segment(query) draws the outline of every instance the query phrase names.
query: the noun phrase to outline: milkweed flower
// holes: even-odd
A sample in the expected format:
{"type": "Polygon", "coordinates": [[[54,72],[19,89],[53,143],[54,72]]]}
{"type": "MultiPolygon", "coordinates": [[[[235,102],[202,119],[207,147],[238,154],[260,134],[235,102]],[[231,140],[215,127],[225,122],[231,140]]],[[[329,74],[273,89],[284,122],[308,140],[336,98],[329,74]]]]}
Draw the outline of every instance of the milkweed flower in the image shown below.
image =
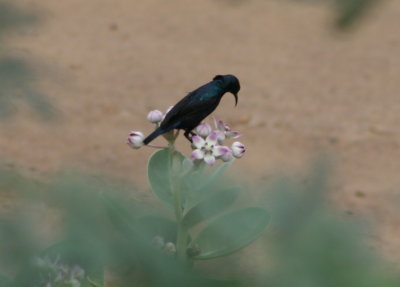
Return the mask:
{"type": "Polygon", "coordinates": [[[138,131],[132,131],[129,135],[127,144],[134,149],[138,149],[145,144],[143,142],[144,138],[144,134],[138,131]]]}
{"type": "Polygon", "coordinates": [[[161,122],[164,116],[162,112],[158,110],[153,110],[149,112],[147,116],[147,119],[152,123],[159,124],[157,123],[161,122]]]}
{"type": "Polygon", "coordinates": [[[233,156],[237,158],[241,158],[244,154],[246,151],[245,146],[241,143],[237,141],[232,144],[232,152],[233,156]]]}
{"type": "Polygon", "coordinates": [[[225,157],[230,151],[229,147],[219,145],[217,140],[218,136],[218,133],[214,131],[204,139],[200,136],[196,135],[192,137],[193,144],[196,149],[192,152],[191,157],[197,160],[204,160],[207,164],[211,166],[215,164],[216,159],[223,156],[225,157]]]}
{"type": "Polygon", "coordinates": [[[218,136],[218,141],[221,142],[225,140],[226,139],[231,139],[231,138],[235,139],[241,136],[241,134],[240,133],[236,131],[232,131],[229,125],[225,123],[221,120],[216,120],[218,119],[214,118],[214,124],[216,129],[220,132],[218,136]]]}
{"type": "Polygon", "coordinates": [[[43,258],[39,257],[34,260],[34,265],[37,269],[37,271],[40,275],[40,282],[36,282],[40,285],[35,284],[35,286],[64,286],[79,287],[83,285],[85,277],[85,270],[77,265],[68,265],[60,262],[60,257],[52,258],[47,256],[43,258]]]}

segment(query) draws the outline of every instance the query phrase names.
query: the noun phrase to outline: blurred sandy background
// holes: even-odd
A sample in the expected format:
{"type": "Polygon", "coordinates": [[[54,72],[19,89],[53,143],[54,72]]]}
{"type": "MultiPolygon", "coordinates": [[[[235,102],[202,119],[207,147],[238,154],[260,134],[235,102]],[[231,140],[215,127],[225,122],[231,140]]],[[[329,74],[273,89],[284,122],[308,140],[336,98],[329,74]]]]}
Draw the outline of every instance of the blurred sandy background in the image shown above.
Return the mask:
{"type": "MultiPolygon", "coordinates": [[[[376,233],[366,234],[366,238],[393,260],[400,262],[400,217],[398,213],[400,178],[400,83],[400,36],[399,29],[400,1],[386,0],[375,7],[355,26],[344,32],[336,31],[332,24],[335,15],[328,5],[316,2],[259,0],[239,1],[205,0],[199,1],[175,0],[171,1],[85,0],[16,0],[12,3],[38,16],[38,23],[25,26],[6,37],[10,54],[28,61],[35,71],[34,87],[46,95],[59,114],[58,120],[44,121],[23,102],[15,106],[16,115],[0,124],[0,155],[7,163],[39,176],[48,176],[67,166],[84,170],[106,172],[116,177],[134,182],[147,193],[146,162],[153,149],[145,148],[135,151],[126,146],[126,137],[131,130],[140,130],[147,134],[154,128],[145,118],[150,109],[164,110],[195,88],[211,80],[214,75],[232,73],[240,79],[242,87],[238,107],[234,108],[234,99],[230,94],[225,97],[214,115],[230,124],[245,135],[240,139],[248,148],[246,156],[235,164],[235,170],[249,173],[248,181],[267,180],[280,172],[293,174],[301,172],[318,152],[326,151],[334,161],[333,197],[347,216],[366,216],[379,227],[376,233]]],[[[185,139],[180,138],[180,145],[188,152],[185,139]]]]}

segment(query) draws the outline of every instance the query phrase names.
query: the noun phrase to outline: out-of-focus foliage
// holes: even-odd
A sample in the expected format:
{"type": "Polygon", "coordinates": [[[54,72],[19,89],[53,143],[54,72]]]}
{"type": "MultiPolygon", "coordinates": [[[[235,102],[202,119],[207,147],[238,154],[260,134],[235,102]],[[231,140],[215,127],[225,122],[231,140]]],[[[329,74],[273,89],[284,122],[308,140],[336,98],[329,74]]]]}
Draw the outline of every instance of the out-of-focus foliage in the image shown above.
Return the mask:
{"type": "Polygon", "coordinates": [[[0,42],[1,46],[0,53],[0,117],[4,119],[13,115],[16,111],[16,105],[18,100],[23,100],[45,119],[54,117],[54,110],[46,97],[35,88],[34,81],[34,72],[31,66],[25,61],[12,55],[11,48],[7,46],[6,38],[8,34],[27,29],[31,26],[36,24],[38,20],[36,15],[22,10],[12,4],[8,1],[0,1],[0,42]]]}
{"type": "MultiPolygon", "coordinates": [[[[364,246],[359,226],[332,211],[324,199],[327,188],[326,183],[327,172],[323,165],[318,165],[307,177],[307,182],[284,178],[271,185],[265,193],[265,200],[260,200],[258,204],[266,206],[272,215],[272,224],[263,237],[264,244],[258,246],[257,254],[270,262],[267,266],[258,266],[251,279],[245,276],[247,265],[240,264],[244,274],[238,272],[230,278],[226,278],[226,270],[238,264],[230,259],[224,261],[224,266],[213,268],[213,275],[196,271],[196,263],[193,269],[183,266],[164,250],[159,248],[154,241],[155,236],[161,236],[167,241],[174,242],[176,225],[167,215],[168,209],[153,208],[150,203],[128,194],[128,190],[135,191],[131,187],[102,178],[75,176],[64,176],[51,183],[44,183],[30,180],[12,171],[0,170],[1,191],[15,192],[18,197],[16,208],[1,215],[0,236],[0,282],[12,287],[34,287],[49,281],[53,270],[63,270],[64,274],[75,274],[80,286],[91,286],[90,281],[102,286],[111,280],[114,284],[105,286],[268,286],[276,287],[343,286],[355,287],[376,286],[399,286],[400,280],[384,270],[385,264],[379,260],[364,246]],[[51,234],[44,232],[48,222],[55,219],[56,223],[51,234]],[[210,279],[216,276],[225,280],[210,279]],[[46,216],[38,216],[44,212],[46,216]]],[[[230,239],[228,234],[225,240],[229,249],[230,239]]],[[[53,286],[69,286],[65,285],[48,285],[53,286]]]]}
{"type": "Polygon", "coordinates": [[[343,29],[347,28],[351,26],[362,17],[368,9],[375,3],[380,0],[334,0],[336,5],[338,15],[335,23],[338,28],[343,29]]]}
{"type": "Polygon", "coordinates": [[[329,173],[326,164],[319,163],[315,166],[314,170],[304,182],[285,179],[279,180],[272,186],[267,198],[267,203],[275,219],[272,234],[265,242],[265,251],[268,255],[272,266],[267,270],[267,275],[262,282],[267,286],[287,287],[332,286],[358,287],[379,286],[398,286],[400,279],[387,271],[389,266],[378,259],[365,244],[365,224],[335,212],[326,201],[327,193],[327,177],[329,173]]]}
{"type": "Polygon", "coordinates": [[[361,17],[376,3],[381,1],[379,0],[293,0],[298,1],[316,3],[329,2],[336,11],[335,25],[338,29],[342,30],[346,30],[346,29],[351,27],[364,17],[361,17]]]}

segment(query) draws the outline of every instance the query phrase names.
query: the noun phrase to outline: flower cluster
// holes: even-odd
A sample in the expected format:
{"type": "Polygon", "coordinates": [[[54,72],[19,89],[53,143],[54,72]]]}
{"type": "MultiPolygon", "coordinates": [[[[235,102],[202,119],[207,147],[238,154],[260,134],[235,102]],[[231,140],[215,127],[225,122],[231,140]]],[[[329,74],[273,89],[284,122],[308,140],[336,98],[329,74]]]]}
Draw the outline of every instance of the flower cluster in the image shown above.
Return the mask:
{"type": "Polygon", "coordinates": [[[39,270],[39,271],[42,276],[41,281],[42,279],[43,286],[49,287],[56,286],[63,286],[80,287],[85,277],[85,272],[80,266],[76,265],[72,266],[64,264],[60,262],[60,258],[58,257],[53,260],[50,257],[46,256],[43,258],[40,257],[35,259],[35,265],[39,270]]]}
{"type": "MultiPolygon", "coordinates": [[[[131,131],[128,137],[128,138],[127,142],[130,147],[134,149],[138,149],[144,145],[143,141],[145,137],[144,136],[142,132],[138,131],[131,131]]],[[[170,106],[166,111],[164,115],[160,110],[153,110],[148,113],[147,118],[148,121],[156,125],[156,129],[164,119],[166,115],[173,107],[174,106],[170,106]]],[[[149,145],[149,146],[158,148],[157,146],[149,145]]]]}
{"type": "Polygon", "coordinates": [[[194,149],[191,155],[192,158],[198,160],[204,160],[209,165],[214,165],[217,158],[225,162],[231,161],[234,158],[241,158],[245,152],[245,148],[243,144],[237,141],[232,144],[231,148],[222,145],[225,139],[236,138],[242,136],[237,132],[231,130],[229,126],[221,121],[214,119],[215,129],[214,131],[208,123],[201,123],[195,130],[195,134],[192,138],[194,149]]]}
{"type": "MultiPolygon", "coordinates": [[[[222,145],[226,139],[235,139],[241,136],[239,132],[230,130],[229,125],[220,120],[216,120],[214,117],[214,129],[207,123],[202,123],[195,128],[192,138],[192,146],[193,150],[191,157],[195,160],[203,160],[209,165],[213,166],[218,158],[225,162],[231,161],[234,158],[241,158],[244,154],[246,150],[243,144],[237,141],[235,141],[230,147],[222,145]]],[[[128,145],[134,149],[137,149],[143,146],[144,134],[139,131],[133,131],[129,134],[128,141],[128,145]]],[[[167,109],[165,114],[158,110],[150,111],[147,116],[148,121],[154,124],[158,127],[165,117],[165,116],[172,108],[172,106],[167,109]]],[[[178,134],[171,134],[163,135],[168,140],[174,139],[178,134]]],[[[159,148],[165,148],[152,145],[147,145],[149,146],[159,148]]]]}

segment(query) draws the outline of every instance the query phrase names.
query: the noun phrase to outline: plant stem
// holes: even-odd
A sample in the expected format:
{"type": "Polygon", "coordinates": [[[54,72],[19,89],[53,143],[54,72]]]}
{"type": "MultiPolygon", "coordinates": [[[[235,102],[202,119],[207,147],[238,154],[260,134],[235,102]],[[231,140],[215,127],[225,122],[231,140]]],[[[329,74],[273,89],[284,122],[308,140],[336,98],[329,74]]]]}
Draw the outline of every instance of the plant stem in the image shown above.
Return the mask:
{"type": "Polygon", "coordinates": [[[171,157],[172,173],[171,178],[173,182],[172,184],[174,200],[174,204],[175,214],[177,222],[177,239],[176,244],[177,254],[177,258],[180,262],[185,263],[187,262],[187,253],[186,253],[188,241],[188,234],[186,228],[182,225],[183,213],[183,209],[181,195],[181,184],[180,180],[181,180],[180,176],[181,164],[179,157],[176,152],[172,152],[171,157]]]}
{"type": "Polygon", "coordinates": [[[177,238],[177,242],[176,246],[177,250],[177,257],[180,262],[185,263],[187,262],[187,242],[188,236],[186,228],[179,222],[178,225],[177,238]]]}

